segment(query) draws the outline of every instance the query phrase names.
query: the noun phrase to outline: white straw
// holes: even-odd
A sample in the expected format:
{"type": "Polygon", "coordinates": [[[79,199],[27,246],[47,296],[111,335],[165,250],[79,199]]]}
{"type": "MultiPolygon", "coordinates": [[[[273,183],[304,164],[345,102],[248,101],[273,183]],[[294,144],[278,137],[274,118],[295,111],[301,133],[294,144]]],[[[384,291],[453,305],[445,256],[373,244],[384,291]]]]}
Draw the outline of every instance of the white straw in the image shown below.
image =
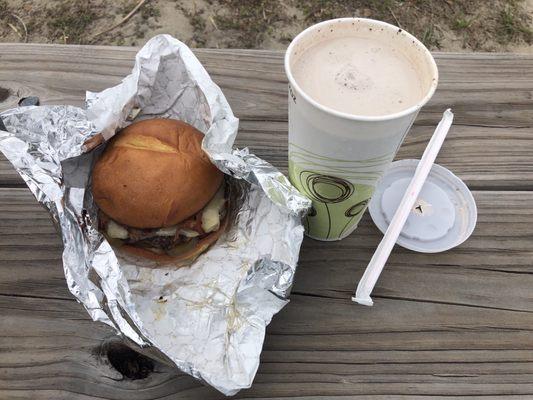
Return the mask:
{"type": "Polygon", "coordinates": [[[407,219],[414,205],[431,169],[449,130],[453,121],[453,113],[449,109],[444,112],[443,117],[437,127],[418,165],[414,175],[384,236],[368,265],[357,287],[355,295],[352,299],[352,301],[368,306],[372,306],[373,302],[370,295],[400,234],[407,219]]]}

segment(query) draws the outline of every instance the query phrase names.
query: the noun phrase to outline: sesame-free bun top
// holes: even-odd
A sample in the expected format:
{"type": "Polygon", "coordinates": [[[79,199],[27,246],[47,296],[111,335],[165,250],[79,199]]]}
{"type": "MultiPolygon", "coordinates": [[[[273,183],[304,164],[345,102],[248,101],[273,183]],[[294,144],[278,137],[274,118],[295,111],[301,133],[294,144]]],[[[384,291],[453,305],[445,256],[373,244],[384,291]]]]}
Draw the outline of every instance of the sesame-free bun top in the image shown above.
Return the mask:
{"type": "Polygon", "coordinates": [[[175,225],[200,211],[214,195],[222,183],[223,175],[211,162],[200,146],[204,135],[192,126],[181,121],[169,119],[150,119],[131,124],[113,137],[93,168],[92,177],[92,191],[95,202],[102,211],[119,223],[136,228],[157,228],[175,225]]]}

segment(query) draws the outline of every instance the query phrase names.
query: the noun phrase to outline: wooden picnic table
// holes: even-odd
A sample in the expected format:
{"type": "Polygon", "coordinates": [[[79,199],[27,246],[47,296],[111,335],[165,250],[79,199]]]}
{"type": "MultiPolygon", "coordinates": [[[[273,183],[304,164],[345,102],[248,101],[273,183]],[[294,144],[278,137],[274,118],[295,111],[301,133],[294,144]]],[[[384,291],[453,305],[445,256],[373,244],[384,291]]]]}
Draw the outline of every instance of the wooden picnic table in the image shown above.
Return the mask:
{"type": "MultiPolygon", "coordinates": [[[[478,224],[472,237],[461,246],[440,254],[420,254],[396,247],[373,295],[376,304],[371,308],[354,304],[349,299],[381,236],[367,214],[354,234],[339,242],[304,241],[290,304],[268,326],[261,365],[252,388],[239,393],[238,398],[356,398],[367,399],[458,398],[533,397],[533,388],[533,56],[509,54],[466,54],[436,53],[441,82],[433,99],[422,111],[398,155],[398,159],[419,158],[444,109],[451,106],[456,119],[437,161],[461,177],[471,187],[478,206],[478,224]]],[[[0,155],[0,399],[218,399],[224,396],[187,376],[156,361],[153,372],[147,367],[144,379],[128,379],[110,365],[105,344],[115,335],[110,327],[93,322],[67,289],[61,262],[62,245],[45,210],[41,208],[7,160],[0,155]]],[[[132,68],[136,48],[16,44],[0,44],[0,111],[14,107],[21,96],[38,95],[43,104],[83,104],[85,90],[98,91],[118,83],[132,68]]],[[[223,90],[241,122],[237,145],[247,147],[285,172],[287,168],[287,88],[281,52],[244,50],[198,50],[194,51],[223,90]]],[[[135,369],[137,358],[125,360],[135,369]]]]}

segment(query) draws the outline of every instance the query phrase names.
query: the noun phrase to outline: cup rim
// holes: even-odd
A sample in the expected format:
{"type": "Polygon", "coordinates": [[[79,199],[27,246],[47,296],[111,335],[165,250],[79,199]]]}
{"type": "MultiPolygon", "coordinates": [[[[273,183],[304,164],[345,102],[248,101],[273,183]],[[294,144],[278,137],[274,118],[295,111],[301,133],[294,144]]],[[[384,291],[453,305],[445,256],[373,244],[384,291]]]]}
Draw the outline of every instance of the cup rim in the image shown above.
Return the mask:
{"type": "Polygon", "coordinates": [[[285,53],[284,60],[284,67],[290,86],[296,90],[298,94],[315,107],[326,113],[345,119],[360,121],[387,121],[397,119],[416,112],[424,106],[433,95],[437,87],[439,78],[438,69],[435,61],[431,53],[423,43],[410,33],[396,26],[382,21],[367,18],[363,18],[343,17],[345,18],[330,19],[310,26],[301,32],[292,40],[285,53]],[[328,26],[337,22],[353,22],[355,21],[370,22],[376,26],[403,31],[407,38],[421,48],[429,62],[430,68],[433,76],[430,88],[424,97],[416,104],[404,110],[395,113],[377,116],[367,116],[342,112],[321,104],[313,99],[300,88],[293,76],[290,66],[290,57],[293,49],[297,42],[312,31],[321,27],[328,26]]]}

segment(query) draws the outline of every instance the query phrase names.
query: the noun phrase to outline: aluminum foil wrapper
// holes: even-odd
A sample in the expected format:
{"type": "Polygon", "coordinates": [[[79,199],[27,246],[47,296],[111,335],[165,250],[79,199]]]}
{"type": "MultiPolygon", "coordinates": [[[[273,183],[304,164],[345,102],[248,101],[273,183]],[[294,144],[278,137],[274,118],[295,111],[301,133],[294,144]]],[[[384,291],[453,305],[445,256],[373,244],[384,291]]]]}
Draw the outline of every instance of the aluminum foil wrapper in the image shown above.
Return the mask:
{"type": "Polygon", "coordinates": [[[48,209],[62,236],[64,273],[70,291],[83,304],[93,320],[104,322],[140,346],[151,346],[185,372],[207,383],[227,395],[235,394],[239,389],[250,387],[258,367],[266,326],[272,318],[286,303],[294,275],[303,234],[301,218],[310,205],[273,166],[246,151],[232,149],[239,124],[223,94],[188,47],[167,34],[153,37],[139,52],[132,73],[118,85],[98,93],[87,93],[86,109],[69,106],[20,107],[0,114],[8,131],[0,131],[0,149],[20,174],[39,202],[48,209]],[[120,128],[130,123],[127,119],[133,109],[140,109],[139,118],[169,117],[186,121],[205,133],[203,147],[215,164],[228,175],[234,198],[231,225],[227,233],[188,268],[150,268],[150,261],[126,258],[115,252],[97,229],[97,211],[90,193],[90,170],[101,148],[85,153],[84,141],[100,133],[108,140],[120,128]]]}

